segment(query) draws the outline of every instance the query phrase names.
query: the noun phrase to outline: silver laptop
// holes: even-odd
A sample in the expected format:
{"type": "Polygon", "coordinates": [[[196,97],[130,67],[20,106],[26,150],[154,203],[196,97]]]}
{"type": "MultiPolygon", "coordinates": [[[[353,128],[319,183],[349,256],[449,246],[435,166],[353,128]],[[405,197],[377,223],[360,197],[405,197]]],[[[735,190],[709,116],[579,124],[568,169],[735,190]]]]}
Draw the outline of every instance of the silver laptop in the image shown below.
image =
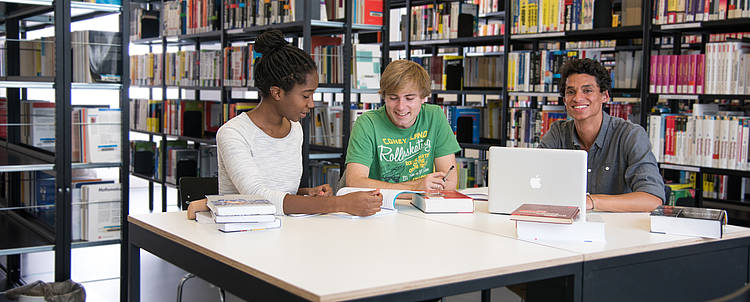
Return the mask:
{"type": "Polygon", "coordinates": [[[492,147],[489,149],[488,204],[489,212],[494,213],[509,214],[521,205],[527,203],[570,206],[581,206],[581,217],[586,217],[585,213],[587,172],[587,153],[581,150],[540,149],[520,148],[492,147]]]}

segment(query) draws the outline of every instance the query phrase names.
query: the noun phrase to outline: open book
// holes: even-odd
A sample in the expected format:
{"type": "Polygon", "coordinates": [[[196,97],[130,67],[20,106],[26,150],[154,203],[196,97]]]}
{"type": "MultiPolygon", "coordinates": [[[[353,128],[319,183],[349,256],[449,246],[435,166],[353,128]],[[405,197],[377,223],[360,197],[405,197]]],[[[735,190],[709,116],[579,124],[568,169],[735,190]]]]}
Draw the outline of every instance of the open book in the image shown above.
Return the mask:
{"type": "MultiPolygon", "coordinates": [[[[422,191],[408,190],[386,189],[379,189],[383,197],[383,203],[381,208],[386,209],[395,210],[395,201],[400,195],[404,194],[421,193],[425,193],[422,191]]],[[[367,191],[372,191],[377,189],[369,188],[344,187],[339,190],[335,195],[339,196],[354,192],[367,191]]]]}

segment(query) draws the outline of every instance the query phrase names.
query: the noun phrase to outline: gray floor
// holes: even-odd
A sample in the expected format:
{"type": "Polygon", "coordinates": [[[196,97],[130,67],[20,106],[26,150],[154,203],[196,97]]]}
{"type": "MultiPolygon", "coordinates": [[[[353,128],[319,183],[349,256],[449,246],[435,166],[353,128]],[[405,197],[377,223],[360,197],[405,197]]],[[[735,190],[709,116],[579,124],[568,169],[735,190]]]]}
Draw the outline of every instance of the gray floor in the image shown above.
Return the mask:
{"type": "MultiPolygon", "coordinates": [[[[120,285],[119,275],[120,255],[120,245],[110,245],[106,246],[72,249],[72,279],[83,284],[87,294],[87,301],[118,301],[120,285]]],[[[176,286],[186,272],[142,250],[141,255],[141,301],[147,302],[166,301],[176,301],[176,286]]],[[[42,280],[50,282],[54,280],[54,254],[51,252],[22,255],[22,278],[28,282],[42,280]]],[[[205,281],[198,278],[193,278],[186,283],[182,301],[219,301],[217,288],[205,281]]],[[[147,183],[131,176],[130,204],[131,213],[141,213],[148,212],[148,196],[147,183]]],[[[517,296],[504,288],[492,290],[492,301],[521,301],[517,296]]],[[[446,298],[449,302],[480,301],[480,292],[446,298]]],[[[168,211],[176,211],[176,191],[169,189],[168,194],[168,211]]],[[[159,198],[162,194],[157,190],[155,206],[155,211],[161,211],[159,198]]],[[[227,293],[227,301],[235,302],[242,300],[227,293]]]]}

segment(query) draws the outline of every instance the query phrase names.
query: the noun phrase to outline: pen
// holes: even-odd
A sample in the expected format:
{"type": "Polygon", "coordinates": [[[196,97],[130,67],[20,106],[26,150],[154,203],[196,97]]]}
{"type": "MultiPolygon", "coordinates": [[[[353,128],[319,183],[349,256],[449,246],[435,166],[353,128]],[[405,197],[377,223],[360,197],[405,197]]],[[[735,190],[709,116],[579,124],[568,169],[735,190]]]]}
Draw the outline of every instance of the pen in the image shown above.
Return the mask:
{"type": "Polygon", "coordinates": [[[443,182],[445,182],[447,177],[452,170],[454,170],[455,166],[453,164],[446,173],[446,175],[442,178],[443,182]]]}

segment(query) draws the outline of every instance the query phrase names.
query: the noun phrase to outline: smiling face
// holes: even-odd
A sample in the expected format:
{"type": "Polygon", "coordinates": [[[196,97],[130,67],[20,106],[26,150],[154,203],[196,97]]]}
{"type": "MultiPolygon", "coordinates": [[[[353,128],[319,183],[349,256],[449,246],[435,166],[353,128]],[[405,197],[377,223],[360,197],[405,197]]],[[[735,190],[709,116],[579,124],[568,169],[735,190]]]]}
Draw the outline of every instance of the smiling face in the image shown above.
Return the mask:
{"type": "Polygon", "coordinates": [[[403,129],[409,129],[416,121],[416,119],[420,112],[421,106],[425,99],[421,94],[419,90],[414,83],[408,83],[395,92],[385,94],[385,99],[386,113],[393,124],[397,127],[403,129]]]}
{"type": "Polygon", "coordinates": [[[602,113],[602,108],[603,104],[609,101],[609,96],[608,91],[601,92],[594,76],[587,74],[572,74],[567,77],[564,95],[564,100],[567,112],[576,122],[581,122],[593,119],[601,119],[602,113]]]}
{"type": "Polygon", "coordinates": [[[288,120],[296,122],[305,117],[309,114],[310,109],[314,108],[313,95],[318,86],[318,77],[317,73],[308,73],[304,84],[296,84],[291,90],[286,91],[275,86],[272,87],[271,92],[273,94],[278,93],[277,96],[279,101],[280,111],[288,120]]]}

